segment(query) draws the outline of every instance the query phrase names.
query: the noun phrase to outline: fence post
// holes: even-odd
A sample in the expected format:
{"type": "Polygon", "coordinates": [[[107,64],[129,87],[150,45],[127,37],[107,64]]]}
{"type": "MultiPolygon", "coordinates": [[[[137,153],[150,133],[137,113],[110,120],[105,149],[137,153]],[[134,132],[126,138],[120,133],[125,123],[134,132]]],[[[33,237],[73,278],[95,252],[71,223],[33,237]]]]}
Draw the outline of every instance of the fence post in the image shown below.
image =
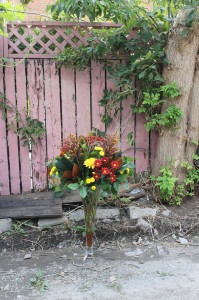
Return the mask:
{"type": "Polygon", "coordinates": [[[0,35],[0,57],[3,57],[4,55],[4,37],[0,35]]]}

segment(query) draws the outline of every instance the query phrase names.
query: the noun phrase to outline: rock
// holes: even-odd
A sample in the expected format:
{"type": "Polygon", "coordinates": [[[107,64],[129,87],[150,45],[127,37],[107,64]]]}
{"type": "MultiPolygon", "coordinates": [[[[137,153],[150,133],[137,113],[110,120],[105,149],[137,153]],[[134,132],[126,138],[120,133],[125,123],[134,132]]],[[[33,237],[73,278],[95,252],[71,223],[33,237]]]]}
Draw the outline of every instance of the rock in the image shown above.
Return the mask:
{"type": "Polygon", "coordinates": [[[151,230],[151,226],[148,222],[141,218],[139,218],[137,223],[136,227],[138,227],[144,231],[145,232],[149,230],[151,230]]]}
{"type": "Polygon", "coordinates": [[[125,255],[130,257],[131,256],[139,256],[144,252],[140,249],[138,247],[135,251],[125,252],[125,255]]]}
{"type": "Polygon", "coordinates": [[[24,257],[24,261],[25,259],[29,259],[32,258],[32,254],[31,253],[27,253],[24,257]]]}
{"type": "Polygon", "coordinates": [[[168,217],[170,215],[171,211],[167,209],[163,211],[162,214],[164,216],[168,217]]]}
{"type": "Polygon", "coordinates": [[[39,227],[52,226],[59,225],[67,222],[68,219],[67,219],[66,215],[64,215],[61,217],[52,218],[40,219],[38,221],[38,225],[39,227]]]}
{"type": "Polygon", "coordinates": [[[0,219],[0,233],[2,233],[10,230],[11,228],[12,223],[12,219],[8,218],[6,219],[0,219]]]}
{"type": "Polygon", "coordinates": [[[155,208],[142,208],[134,206],[131,206],[127,208],[127,213],[130,219],[132,220],[142,218],[151,217],[155,217],[157,212],[157,209],[155,208]]]}
{"type": "Polygon", "coordinates": [[[182,244],[188,244],[188,240],[184,238],[179,237],[178,241],[182,244]]]}
{"type": "Polygon", "coordinates": [[[120,212],[118,208],[108,208],[104,209],[102,208],[98,208],[96,214],[96,218],[99,219],[106,219],[119,218],[120,214],[120,212]]]}
{"type": "Polygon", "coordinates": [[[154,232],[154,236],[158,236],[159,233],[157,229],[155,227],[154,232]]]}
{"type": "Polygon", "coordinates": [[[67,247],[67,243],[65,242],[60,242],[57,247],[58,248],[60,249],[65,248],[67,247]]]}
{"type": "Polygon", "coordinates": [[[79,209],[75,211],[71,211],[69,214],[69,219],[77,222],[83,220],[84,220],[84,213],[83,209],[79,209]]]}
{"type": "Polygon", "coordinates": [[[166,256],[170,253],[169,252],[165,247],[161,246],[157,246],[157,250],[159,255],[162,256],[166,256]]]}

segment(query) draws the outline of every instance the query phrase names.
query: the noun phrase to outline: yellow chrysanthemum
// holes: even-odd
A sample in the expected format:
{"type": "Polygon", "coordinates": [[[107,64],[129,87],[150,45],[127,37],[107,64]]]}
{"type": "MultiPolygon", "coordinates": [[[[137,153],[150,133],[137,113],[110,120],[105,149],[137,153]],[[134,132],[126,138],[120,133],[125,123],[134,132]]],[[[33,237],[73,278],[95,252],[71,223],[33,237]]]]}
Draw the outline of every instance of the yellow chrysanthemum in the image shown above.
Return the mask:
{"type": "Polygon", "coordinates": [[[128,173],[129,175],[130,170],[128,167],[126,170],[127,175],[128,173]]]}
{"type": "Polygon", "coordinates": [[[52,173],[54,173],[56,169],[56,167],[54,165],[51,170],[52,173]]]}
{"type": "Polygon", "coordinates": [[[86,180],[86,184],[90,184],[91,182],[90,178],[87,178],[86,180]]]}
{"type": "Polygon", "coordinates": [[[91,178],[90,179],[91,183],[95,182],[95,178],[93,177],[91,178]]]}
{"type": "Polygon", "coordinates": [[[91,188],[94,192],[96,190],[96,186],[91,186],[91,188]]]}
{"type": "Polygon", "coordinates": [[[58,174],[60,173],[56,172],[56,176],[58,176],[58,174]]]}
{"type": "Polygon", "coordinates": [[[105,152],[104,154],[104,151],[101,151],[99,152],[100,156],[104,156],[105,152]]]}
{"type": "Polygon", "coordinates": [[[95,146],[94,149],[95,150],[99,151],[103,151],[103,148],[99,146],[95,146]]]}
{"type": "Polygon", "coordinates": [[[94,164],[96,159],[94,158],[88,158],[90,159],[86,159],[84,162],[84,164],[87,168],[91,168],[94,169],[94,164]]]}
{"type": "Polygon", "coordinates": [[[118,172],[122,175],[123,173],[124,175],[124,171],[123,171],[118,172]]]}

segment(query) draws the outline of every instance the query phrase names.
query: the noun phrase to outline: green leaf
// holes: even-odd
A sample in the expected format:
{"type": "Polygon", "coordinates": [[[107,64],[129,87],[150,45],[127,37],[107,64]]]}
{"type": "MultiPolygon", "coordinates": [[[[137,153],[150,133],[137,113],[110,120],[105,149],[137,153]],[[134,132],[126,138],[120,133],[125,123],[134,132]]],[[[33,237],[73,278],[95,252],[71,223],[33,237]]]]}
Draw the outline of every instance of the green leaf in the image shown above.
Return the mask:
{"type": "Polygon", "coordinates": [[[84,186],[80,186],[79,191],[81,198],[83,198],[84,199],[87,195],[87,188],[84,186]]]}
{"type": "Polygon", "coordinates": [[[72,190],[77,190],[79,188],[79,184],[77,183],[72,183],[67,186],[67,187],[72,190]]]}
{"type": "Polygon", "coordinates": [[[120,187],[120,186],[119,182],[115,181],[117,182],[114,182],[113,187],[116,192],[119,193],[120,187]]]}

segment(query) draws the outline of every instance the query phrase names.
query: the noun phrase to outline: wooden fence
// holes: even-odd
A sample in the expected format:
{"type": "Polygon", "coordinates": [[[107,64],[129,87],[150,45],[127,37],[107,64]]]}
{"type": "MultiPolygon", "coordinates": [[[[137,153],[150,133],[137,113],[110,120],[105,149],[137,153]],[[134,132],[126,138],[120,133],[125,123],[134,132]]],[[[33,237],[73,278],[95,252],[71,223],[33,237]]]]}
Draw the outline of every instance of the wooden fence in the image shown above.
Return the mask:
{"type": "MultiPolygon", "coordinates": [[[[5,120],[0,117],[0,195],[16,194],[25,192],[46,190],[48,184],[46,162],[57,155],[63,139],[70,133],[77,134],[87,134],[94,127],[104,130],[108,133],[119,132],[121,137],[121,148],[125,154],[134,157],[137,173],[144,171],[149,171],[150,163],[154,156],[157,138],[146,132],[144,128],[144,116],[131,114],[132,106],[135,101],[134,97],[130,97],[122,104],[123,108],[110,126],[106,129],[99,116],[104,111],[98,104],[103,95],[103,90],[107,88],[116,89],[114,82],[108,78],[103,62],[99,63],[91,62],[91,67],[83,71],[76,71],[65,68],[58,69],[53,57],[66,46],[66,42],[75,48],[86,41],[87,37],[90,33],[90,25],[83,24],[83,33],[72,24],[48,23],[41,23],[35,22],[31,23],[17,24],[13,23],[8,26],[9,38],[1,38],[0,55],[10,58],[4,65],[0,67],[0,91],[24,117],[29,106],[31,118],[36,118],[44,123],[46,130],[45,136],[30,149],[24,147],[23,143],[15,133],[7,127],[7,123],[13,122],[18,127],[13,111],[7,111],[5,120]],[[127,142],[127,135],[129,131],[134,131],[134,146],[129,146],[127,142]],[[45,48],[41,41],[42,37],[45,42],[45,48]],[[49,39],[53,31],[53,41],[49,39]],[[56,45],[55,40],[59,41],[60,46],[56,45]],[[22,43],[27,47],[18,47],[22,43]],[[34,41],[27,37],[34,36],[34,41]],[[70,39],[65,37],[66,31],[70,39]],[[48,39],[44,38],[44,32],[48,39]],[[53,43],[54,47],[49,48],[53,43]],[[71,40],[76,44],[71,44],[71,40]],[[39,42],[41,47],[38,47],[39,42]]],[[[96,27],[112,26],[109,24],[95,24],[96,27]]],[[[122,63],[122,60],[114,60],[118,63],[122,63]]],[[[4,113],[0,109],[0,116],[4,113]]]]}

